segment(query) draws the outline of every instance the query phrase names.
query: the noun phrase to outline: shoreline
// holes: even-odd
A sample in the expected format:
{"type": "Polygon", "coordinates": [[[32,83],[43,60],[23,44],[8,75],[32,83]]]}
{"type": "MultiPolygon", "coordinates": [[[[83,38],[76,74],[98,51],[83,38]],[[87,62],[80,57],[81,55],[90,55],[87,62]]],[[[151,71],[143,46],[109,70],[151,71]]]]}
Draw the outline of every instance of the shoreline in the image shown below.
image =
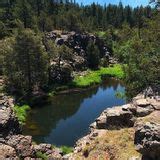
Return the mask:
{"type": "MultiPolygon", "coordinates": [[[[68,155],[64,155],[61,150],[57,148],[53,148],[51,144],[40,144],[38,145],[33,143],[31,136],[27,136],[21,135],[20,126],[14,113],[12,109],[14,105],[14,100],[10,97],[5,96],[5,101],[3,101],[3,97],[1,95],[1,103],[4,107],[1,108],[0,111],[1,116],[0,127],[3,133],[0,139],[0,150],[1,156],[13,158],[18,157],[16,156],[25,158],[29,157],[31,158],[35,158],[37,152],[41,152],[43,156],[44,154],[49,158],[55,158],[64,159],[62,158],[72,159],[78,156],[87,157],[91,154],[92,156],[92,150],[89,149],[90,145],[99,137],[103,137],[104,133],[112,133],[115,129],[115,135],[119,134],[118,130],[130,128],[135,130],[135,134],[138,141],[134,140],[137,147],[146,135],[140,137],[139,130],[140,126],[143,130],[143,126],[148,125],[150,127],[148,132],[151,134],[150,129],[153,129],[153,125],[158,130],[160,119],[160,103],[159,99],[155,100],[154,96],[144,98],[144,94],[140,94],[134,98],[131,103],[121,106],[113,107],[102,112],[102,113],[90,127],[90,133],[84,137],[77,141],[74,150],[74,152],[68,155]],[[154,114],[158,115],[157,123],[152,121],[139,125],[139,123],[144,121],[144,118],[154,114]],[[3,153],[1,150],[7,148],[13,152],[3,153]],[[13,129],[7,129],[11,124],[17,127],[10,127],[13,129]],[[14,132],[11,130],[14,129],[14,132]],[[87,149],[86,147],[87,144],[87,149]]],[[[137,150],[145,157],[146,151],[145,146],[141,144],[142,149],[137,150]]],[[[147,140],[148,143],[154,144],[155,140],[154,139],[157,135],[156,131],[154,131],[155,135],[151,140],[147,140]]],[[[159,144],[154,156],[158,156],[160,149],[160,142],[158,141],[155,143],[159,144]]],[[[147,154],[152,154],[152,144],[147,154]]],[[[109,156],[110,156],[110,152],[106,152],[109,156]]],[[[106,143],[104,140],[104,144],[106,143]]],[[[133,151],[133,146],[132,149],[133,151]]],[[[151,155],[146,155],[149,156],[151,155]]]]}

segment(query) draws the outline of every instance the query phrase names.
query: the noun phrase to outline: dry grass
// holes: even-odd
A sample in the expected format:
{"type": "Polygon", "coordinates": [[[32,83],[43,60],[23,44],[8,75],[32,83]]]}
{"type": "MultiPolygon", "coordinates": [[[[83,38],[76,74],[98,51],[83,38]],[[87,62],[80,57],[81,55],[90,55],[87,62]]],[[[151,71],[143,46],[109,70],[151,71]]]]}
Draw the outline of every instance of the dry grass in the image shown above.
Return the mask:
{"type": "Polygon", "coordinates": [[[127,128],[125,129],[117,130],[107,131],[100,137],[99,137],[95,140],[89,145],[86,146],[82,151],[82,152],[76,155],[76,159],[80,159],[97,160],[129,160],[129,158],[134,157],[140,157],[140,154],[135,150],[134,139],[134,129],[132,128],[127,128]],[[88,156],[85,158],[84,154],[88,156]]]}

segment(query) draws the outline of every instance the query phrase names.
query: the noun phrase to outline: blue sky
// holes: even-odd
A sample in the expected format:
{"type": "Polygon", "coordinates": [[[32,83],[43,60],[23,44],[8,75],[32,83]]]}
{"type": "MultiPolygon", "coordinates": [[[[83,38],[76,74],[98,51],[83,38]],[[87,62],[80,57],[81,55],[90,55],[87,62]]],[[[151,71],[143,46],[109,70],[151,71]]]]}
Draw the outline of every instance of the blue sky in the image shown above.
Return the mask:
{"type": "MultiPolygon", "coordinates": [[[[120,1],[120,0],[77,0],[77,2],[82,3],[85,5],[87,5],[93,3],[93,2],[98,3],[102,5],[104,5],[106,3],[107,4],[111,3],[112,4],[118,4],[120,1]]],[[[133,7],[140,6],[141,5],[145,6],[149,4],[149,0],[121,0],[122,3],[125,5],[129,5],[128,4],[133,7]]]]}

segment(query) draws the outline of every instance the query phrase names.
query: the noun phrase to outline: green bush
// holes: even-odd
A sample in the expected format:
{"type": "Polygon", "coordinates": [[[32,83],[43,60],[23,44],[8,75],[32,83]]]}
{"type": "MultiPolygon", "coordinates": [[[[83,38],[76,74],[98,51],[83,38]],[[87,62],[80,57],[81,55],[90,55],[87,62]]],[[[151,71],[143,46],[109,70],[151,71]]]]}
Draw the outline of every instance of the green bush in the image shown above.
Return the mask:
{"type": "Polygon", "coordinates": [[[20,106],[16,105],[14,107],[14,113],[16,114],[16,118],[17,117],[20,124],[24,125],[27,117],[27,113],[30,109],[31,108],[27,105],[20,106]]]}
{"type": "Polygon", "coordinates": [[[86,50],[88,63],[89,67],[89,68],[93,69],[97,69],[99,65],[100,61],[100,52],[98,48],[95,44],[94,42],[89,42],[89,43],[86,50]]]}
{"type": "Polygon", "coordinates": [[[48,159],[47,155],[39,151],[39,152],[36,153],[36,157],[41,159],[44,160],[48,160],[48,159]]]}

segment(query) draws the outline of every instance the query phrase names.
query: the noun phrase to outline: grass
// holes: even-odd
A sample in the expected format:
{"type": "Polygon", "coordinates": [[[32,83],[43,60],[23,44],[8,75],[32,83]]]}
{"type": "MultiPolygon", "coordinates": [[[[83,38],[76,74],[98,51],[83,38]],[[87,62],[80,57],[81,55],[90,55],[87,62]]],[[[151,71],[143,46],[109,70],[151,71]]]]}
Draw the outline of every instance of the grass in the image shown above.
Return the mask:
{"type": "Polygon", "coordinates": [[[100,136],[99,136],[89,144],[86,144],[86,148],[85,145],[80,153],[75,153],[73,158],[78,159],[84,159],[84,157],[89,160],[92,159],[111,159],[124,160],[128,160],[132,157],[141,157],[141,155],[136,151],[134,143],[134,129],[132,128],[123,128],[125,129],[115,130],[109,130],[103,131],[104,133],[100,136]]]}
{"type": "Polygon", "coordinates": [[[105,68],[103,67],[98,70],[94,71],[88,71],[88,73],[84,76],[79,76],[75,77],[75,79],[73,81],[73,85],[76,87],[81,87],[79,88],[88,87],[92,85],[97,84],[98,84],[102,82],[102,76],[115,77],[119,79],[123,79],[124,77],[124,73],[122,67],[122,65],[118,64],[117,64],[110,67],[105,68]]]}
{"type": "Polygon", "coordinates": [[[71,147],[65,146],[61,146],[60,148],[62,151],[64,155],[68,154],[73,152],[73,148],[71,147]]]}
{"type": "Polygon", "coordinates": [[[16,117],[17,117],[20,124],[24,125],[27,117],[27,111],[31,110],[29,109],[31,108],[27,105],[20,106],[16,105],[15,105],[13,110],[14,110],[15,115],[16,113],[16,117]]]}

